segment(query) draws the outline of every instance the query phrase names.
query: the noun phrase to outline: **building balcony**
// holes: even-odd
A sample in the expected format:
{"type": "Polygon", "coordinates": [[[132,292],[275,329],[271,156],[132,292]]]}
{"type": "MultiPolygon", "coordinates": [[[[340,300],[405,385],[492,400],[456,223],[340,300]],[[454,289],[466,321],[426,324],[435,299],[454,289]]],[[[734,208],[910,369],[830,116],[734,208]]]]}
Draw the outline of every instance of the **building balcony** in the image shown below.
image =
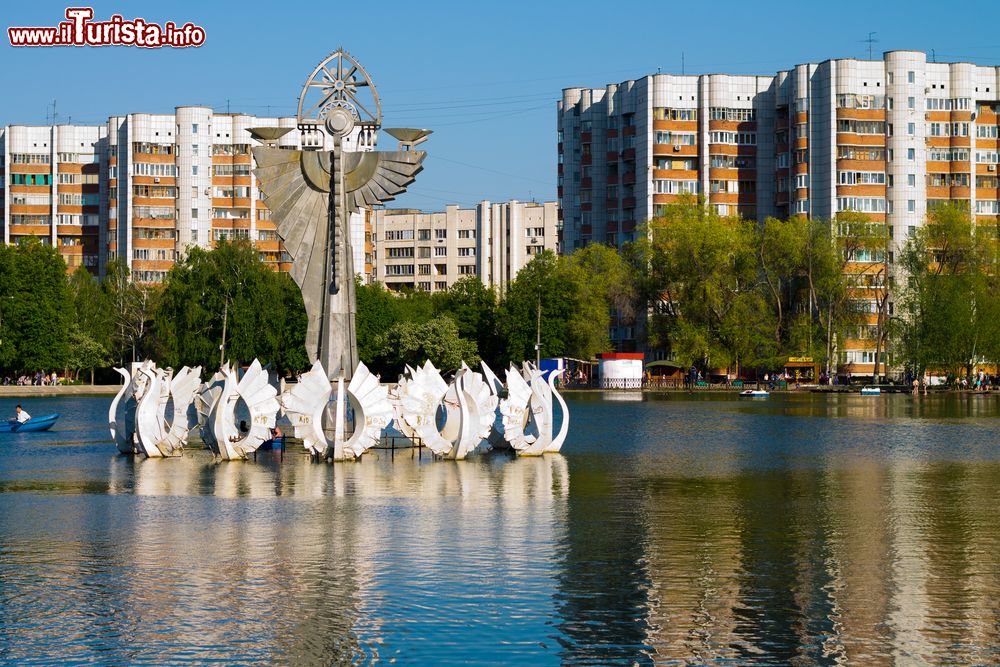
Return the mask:
{"type": "Polygon", "coordinates": [[[592,189],[592,177],[585,177],[581,179],[580,187],[583,189],[592,189]]]}
{"type": "Polygon", "coordinates": [[[636,197],[627,197],[622,199],[622,208],[627,209],[634,209],[636,206],[636,197]]]}
{"type": "Polygon", "coordinates": [[[636,183],[636,174],[633,170],[629,172],[625,172],[622,176],[622,185],[632,185],[636,183]]]}
{"type": "Polygon", "coordinates": [[[592,132],[582,132],[580,137],[581,143],[592,143],[592,132]]]}
{"type": "Polygon", "coordinates": [[[636,150],[633,146],[632,148],[627,148],[623,150],[621,154],[623,160],[635,160],[636,156],[636,150]]]}
{"type": "Polygon", "coordinates": [[[588,154],[589,155],[583,155],[581,158],[581,165],[587,166],[592,164],[592,156],[588,154]]]}
{"type": "Polygon", "coordinates": [[[623,128],[623,136],[627,137],[632,136],[636,136],[637,129],[635,125],[623,128]]]}
{"type": "Polygon", "coordinates": [[[619,153],[616,151],[607,151],[605,159],[608,162],[616,162],[619,158],[619,153]]]}

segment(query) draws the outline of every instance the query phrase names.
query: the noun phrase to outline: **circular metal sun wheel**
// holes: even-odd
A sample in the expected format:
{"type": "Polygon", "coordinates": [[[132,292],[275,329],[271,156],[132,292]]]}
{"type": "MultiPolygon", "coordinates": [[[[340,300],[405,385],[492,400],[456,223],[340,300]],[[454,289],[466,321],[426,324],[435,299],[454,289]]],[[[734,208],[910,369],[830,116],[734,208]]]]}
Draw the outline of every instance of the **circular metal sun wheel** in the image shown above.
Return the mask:
{"type": "Polygon", "coordinates": [[[343,136],[348,134],[358,125],[377,128],[381,126],[381,105],[376,88],[366,70],[349,53],[339,48],[318,65],[307,80],[300,94],[297,115],[298,124],[323,123],[331,134],[343,136]]]}

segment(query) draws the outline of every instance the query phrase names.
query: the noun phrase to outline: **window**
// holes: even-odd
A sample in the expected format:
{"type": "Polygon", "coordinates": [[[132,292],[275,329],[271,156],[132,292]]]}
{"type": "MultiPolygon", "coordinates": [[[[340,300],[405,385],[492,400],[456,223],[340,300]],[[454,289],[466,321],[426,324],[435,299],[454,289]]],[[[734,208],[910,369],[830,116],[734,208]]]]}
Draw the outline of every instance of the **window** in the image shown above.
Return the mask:
{"type": "Polygon", "coordinates": [[[907,79],[908,83],[912,84],[915,83],[915,72],[913,71],[908,71],[907,74],[907,79]]]}
{"type": "Polygon", "coordinates": [[[459,269],[459,274],[464,275],[474,275],[477,273],[475,265],[461,265],[457,268],[459,269]]]}
{"type": "Polygon", "coordinates": [[[197,123],[193,123],[191,127],[192,127],[192,134],[198,134],[199,129],[199,125],[197,123]]]}
{"type": "Polygon", "coordinates": [[[808,187],[808,174],[796,174],[796,189],[804,189],[808,187]]]}
{"type": "Polygon", "coordinates": [[[837,197],[838,211],[845,211],[849,210],[866,213],[884,213],[886,210],[886,199],[879,197],[837,197]]]}
{"type": "Polygon", "coordinates": [[[447,254],[447,248],[438,246],[434,248],[434,257],[445,257],[447,254]]]}
{"type": "Polygon", "coordinates": [[[385,235],[385,240],[389,241],[410,240],[414,240],[414,233],[412,229],[406,230],[386,230],[385,235]]]}
{"type": "Polygon", "coordinates": [[[907,185],[913,188],[916,184],[916,179],[915,174],[908,174],[907,177],[907,185]]]}
{"type": "Polygon", "coordinates": [[[197,176],[198,174],[198,165],[192,165],[191,170],[192,168],[192,176],[197,176]]]}
{"type": "Polygon", "coordinates": [[[915,97],[911,96],[909,96],[907,100],[908,109],[915,109],[915,97]]]}
{"type": "Polygon", "coordinates": [[[745,121],[751,121],[755,120],[755,109],[711,107],[710,110],[710,120],[745,121]]]}
{"type": "Polygon", "coordinates": [[[979,138],[989,138],[994,139],[998,138],[998,130],[1000,130],[1000,126],[994,125],[977,125],[976,130],[976,136],[979,138]]]}
{"type": "Polygon", "coordinates": [[[198,156],[199,154],[199,148],[198,144],[192,144],[192,156],[198,156]]]}
{"type": "Polygon", "coordinates": [[[422,247],[418,249],[418,257],[422,259],[430,258],[431,254],[431,247],[422,247]]]}
{"type": "Polygon", "coordinates": [[[746,145],[756,145],[756,132],[742,132],[720,131],[711,131],[709,139],[710,143],[717,144],[746,145]]]}
{"type": "Polygon", "coordinates": [[[698,180],[678,180],[656,179],[653,182],[655,194],[685,194],[685,193],[698,194],[698,180]]]}
{"type": "Polygon", "coordinates": [[[907,211],[913,213],[911,212],[915,212],[916,208],[916,204],[915,200],[909,199],[911,200],[907,200],[907,211]]]}
{"type": "Polygon", "coordinates": [[[911,122],[910,121],[907,125],[907,134],[911,136],[915,135],[915,123],[911,122]]]}
{"type": "Polygon", "coordinates": [[[1000,214],[1000,203],[996,200],[976,200],[976,214],[995,215],[1000,214]]]}
{"type": "Polygon", "coordinates": [[[466,247],[464,248],[458,248],[458,257],[469,257],[475,255],[475,248],[466,247]]]}
{"type": "Polygon", "coordinates": [[[447,239],[447,229],[435,229],[435,238],[439,240],[447,239]]]}
{"type": "Polygon", "coordinates": [[[976,163],[981,164],[996,164],[998,161],[998,152],[994,150],[976,150],[976,163]]]}
{"type": "Polygon", "coordinates": [[[886,123],[883,121],[874,121],[847,119],[839,119],[837,122],[837,132],[842,133],[850,133],[868,135],[874,135],[885,134],[886,130],[886,123]]]}
{"type": "Polygon", "coordinates": [[[11,164],[50,164],[50,154],[19,154],[15,153],[11,155],[11,164]]]}
{"type": "Polygon", "coordinates": [[[199,215],[198,213],[199,209],[195,208],[194,208],[192,209],[191,210],[191,218],[194,219],[198,219],[199,215]]]}
{"type": "Polygon", "coordinates": [[[911,161],[915,160],[915,149],[913,148],[908,148],[907,151],[907,159],[911,161]]]}
{"type": "Polygon", "coordinates": [[[95,206],[99,205],[99,194],[59,194],[59,204],[63,205],[78,206],[95,206]]]}
{"type": "Polygon", "coordinates": [[[231,176],[249,176],[251,168],[249,164],[219,164],[212,167],[212,174],[215,176],[222,176],[226,177],[231,176]]]}
{"type": "Polygon", "coordinates": [[[386,265],[385,268],[387,276],[410,276],[414,275],[414,267],[411,263],[407,265],[386,265]]]}
{"type": "Polygon", "coordinates": [[[838,171],[838,184],[843,185],[867,185],[871,184],[878,185],[884,185],[886,182],[886,175],[884,172],[856,171],[838,171]]]}
{"type": "Polygon", "coordinates": [[[162,163],[148,163],[136,162],[132,164],[133,175],[144,176],[158,176],[175,177],[177,174],[176,165],[171,163],[166,164],[162,163]]]}
{"type": "Polygon", "coordinates": [[[475,239],[476,237],[475,230],[470,230],[458,230],[458,239],[475,239]]]}
{"type": "Polygon", "coordinates": [[[660,144],[694,146],[696,143],[696,133],[664,131],[656,131],[655,143],[660,144]]]}

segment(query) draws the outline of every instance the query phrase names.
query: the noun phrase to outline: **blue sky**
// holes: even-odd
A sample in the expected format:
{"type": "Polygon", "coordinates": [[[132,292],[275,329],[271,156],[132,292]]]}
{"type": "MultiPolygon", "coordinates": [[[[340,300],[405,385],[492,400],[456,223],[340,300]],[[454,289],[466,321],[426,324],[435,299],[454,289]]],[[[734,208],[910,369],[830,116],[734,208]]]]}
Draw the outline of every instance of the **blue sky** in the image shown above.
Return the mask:
{"type": "MultiPolygon", "coordinates": [[[[289,0],[258,5],[251,2],[92,2],[97,21],[116,12],[158,23],[191,21],[207,29],[207,44],[197,49],[80,48],[12,49],[4,35],[0,47],[0,124],[43,124],[55,98],[60,120],[101,123],[112,113],[169,112],[178,105],[199,104],[249,113],[293,113],[297,95],[308,73],[326,55],[342,44],[370,71],[382,97],[385,126],[431,127],[425,171],[395,205],[434,210],[450,202],[468,205],[480,200],[555,198],[556,102],[563,87],[604,85],[657,71],[680,72],[682,52],[687,73],[723,72],[768,74],[801,63],[837,57],[867,57],[866,35],[875,30],[875,52],[896,49],[935,50],[937,58],[1000,65],[1000,41],[996,39],[1000,2],[976,2],[956,6],[937,2],[840,2],[836,3],[734,2],[573,2],[312,2],[289,0]]],[[[67,4],[35,1],[4,4],[3,26],[56,25],[67,4]]],[[[394,144],[383,134],[382,147],[394,144]]]]}

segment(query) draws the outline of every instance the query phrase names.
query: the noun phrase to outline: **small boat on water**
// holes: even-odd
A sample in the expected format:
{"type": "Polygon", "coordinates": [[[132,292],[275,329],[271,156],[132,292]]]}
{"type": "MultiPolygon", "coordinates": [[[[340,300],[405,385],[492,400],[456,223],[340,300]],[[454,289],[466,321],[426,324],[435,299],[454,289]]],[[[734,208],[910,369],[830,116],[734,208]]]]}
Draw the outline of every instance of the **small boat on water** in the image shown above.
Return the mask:
{"type": "Polygon", "coordinates": [[[861,391],[861,395],[870,395],[868,396],[876,395],[880,395],[881,391],[879,387],[869,387],[865,386],[867,387],[862,387],[861,391]]]}
{"type": "Polygon", "coordinates": [[[765,390],[755,389],[747,389],[740,392],[739,397],[756,398],[765,398],[769,397],[769,392],[765,390]]]}
{"type": "Polygon", "coordinates": [[[36,432],[45,431],[52,427],[60,415],[57,413],[32,418],[26,422],[20,423],[13,419],[4,422],[0,422],[0,433],[15,433],[36,432]]]}

